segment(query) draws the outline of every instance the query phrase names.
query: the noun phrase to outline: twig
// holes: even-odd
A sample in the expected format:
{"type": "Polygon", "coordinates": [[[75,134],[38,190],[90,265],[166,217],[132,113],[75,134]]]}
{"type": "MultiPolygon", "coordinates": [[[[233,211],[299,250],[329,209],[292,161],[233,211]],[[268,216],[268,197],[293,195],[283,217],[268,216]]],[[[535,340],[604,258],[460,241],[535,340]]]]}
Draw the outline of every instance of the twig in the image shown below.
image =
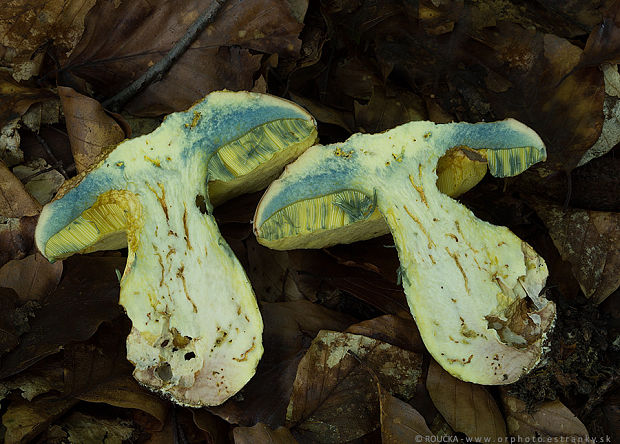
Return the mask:
{"type": "Polygon", "coordinates": [[[36,138],[39,143],[44,149],[49,157],[49,158],[54,165],[53,166],[63,175],[65,179],[68,179],[69,177],[62,164],[55,156],[51,150],[49,146],[42,136],[35,132],[34,134],[36,138]]]}
{"type": "Polygon", "coordinates": [[[171,49],[164,57],[152,66],[141,76],[124,89],[103,103],[104,107],[116,112],[120,111],[126,103],[153,83],[162,79],[172,66],[185,52],[198,36],[215,17],[227,0],[214,0],[211,4],[195,21],[187,30],[185,34],[171,49]]]}

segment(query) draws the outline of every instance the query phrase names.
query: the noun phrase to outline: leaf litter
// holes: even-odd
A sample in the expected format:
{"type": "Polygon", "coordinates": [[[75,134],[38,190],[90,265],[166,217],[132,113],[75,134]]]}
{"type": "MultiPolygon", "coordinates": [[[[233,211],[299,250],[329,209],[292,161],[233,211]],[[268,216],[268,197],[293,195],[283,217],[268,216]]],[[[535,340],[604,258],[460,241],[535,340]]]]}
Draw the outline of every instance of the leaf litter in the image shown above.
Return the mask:
{"type": "Polygon", "coordinates": [[[343,442],[410,442],[413,435],[515,437],[608,435],[615,438],[613,400],[617,397],[620,319],[617,275],[618,188],[617,123],[618,4],[614,1],[422,1],[418,2],[347,0],[334,2],[276,1],[226,2],[222,11],[164,76],[128,102],[121,118],[100,105],[166,55],[209,0],[160,1],[155,4],[106,0],[51,0],[37,3],[15,0],[0,11],[0,95],[0,292],[1,393],[4,441],[84,442],[106,438],[114,442],[343,442]],[[259,299],[265,326],[265,354],[253,379],[239,394],[221,406],[189,412],[151,394],[134,382],[123,348],[128,322],[119,308],[116,272],[124,267],[126,250],[78,256],[54,265],[46,264],[35,250],[33,238],[38,213],[66,178],[86,169],[102,150],[131,135],[151,131],[165,113],[183,109],[211,91],[224,88],[258,90],[292,99],[316,115],[321,143],[341,141],[354,132],[379,132],[409,120],[474,121],[514,117],[535,128],[547,145],[549,161],[513,180],[488,179],[461,198],[475,211],[508,226],[545,255],[551,270],[548,291],[560,310],[545,362],[520,382],[501,390],[464,383],[443,372],[427,355],[397,278],[398,258],[389,237],[321,250],[278,252],[263,248],[252,238],[250,220],[261,193],[240,197],[215,210],[222,232],[244,265],[259,299]]]}

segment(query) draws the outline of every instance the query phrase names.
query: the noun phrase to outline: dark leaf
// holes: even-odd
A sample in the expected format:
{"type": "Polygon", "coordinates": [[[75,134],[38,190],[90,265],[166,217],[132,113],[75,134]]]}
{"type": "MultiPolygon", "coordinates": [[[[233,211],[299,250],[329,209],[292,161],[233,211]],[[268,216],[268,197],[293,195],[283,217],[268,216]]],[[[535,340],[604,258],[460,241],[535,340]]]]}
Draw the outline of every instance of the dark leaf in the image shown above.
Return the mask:
{"type": "Polygon", "coordinates": [[[65,276],[56,291],[43,301],[30,325],[30,331],[23,335],[17,348],[5,355],[0,366],[0,378],[4,378],[20,372],[42,359],[61,350],[63,346],[71,342],[85,340],[92,336],[102,322],[116,318],[122,314],[118,301],[119,286],[116,271],[124,268],[126,258],[76,256],[65,261],[65,276]]]}

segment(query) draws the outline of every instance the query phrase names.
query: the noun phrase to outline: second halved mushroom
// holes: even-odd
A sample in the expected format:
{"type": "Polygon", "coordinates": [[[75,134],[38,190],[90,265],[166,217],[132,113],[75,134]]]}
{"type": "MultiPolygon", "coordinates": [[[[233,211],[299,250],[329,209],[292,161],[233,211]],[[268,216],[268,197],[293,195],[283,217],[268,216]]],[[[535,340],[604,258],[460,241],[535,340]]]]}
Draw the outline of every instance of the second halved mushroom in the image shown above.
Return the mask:
{"type": "MultiPolygon", "coordinates": [[[[506,384],[516,381],[539,361],[545,336],[555,315],[555,306],[540,294],[546,281],[547,269],[543,259],[528,245],[504,227],[495,226],[478,219],[468,209],[440,191],[437,181],[438,162],[450,149],[468,152],[486,162],[496,176],[514,175],[546,157],[543,143],[533,131],[514,120],[485,124],[454,124],[436,125],[430,122],[413,122],[378,135],[355,135],[342,144],[312,147],[286,169],[284,174],[268,188],[257,210],[254,223],[258,242],[277,249],[320,247],[351,240],[369,238],[380,232],[383,217],[394,238],[401,264],[401,277],[411,310],[428,350],[447,371],[464,380],[484,384],[506,384]]],[[[444,186],[456,193],[478,181],[469,174],[444,186]]]]}
{"type": "Polygon", "coordinates": [[[170,115],[158,129],[148,135],[123,142],[103,157],[90,171],[67,182],[54,201],[43,208],[36,231],[38,249],[51,261],[73,254],[128,246],[128,260],[121,282],[120,302],[125,308],[133,326],[127,341],[127,357],[136,366],[134,374],[138,381],[182,404],[196,406],[220,404],[243,387],[252,376],[262,353],[262,322],[251,286],[240,264],[222,237],[211,213],[211,194],[219,201],[240,193],[259,189],[289,161],[315,142],[316,134],[314,119],[297,105],[271,96],[241,92],[215,92],[187,111],[170,115]]]}

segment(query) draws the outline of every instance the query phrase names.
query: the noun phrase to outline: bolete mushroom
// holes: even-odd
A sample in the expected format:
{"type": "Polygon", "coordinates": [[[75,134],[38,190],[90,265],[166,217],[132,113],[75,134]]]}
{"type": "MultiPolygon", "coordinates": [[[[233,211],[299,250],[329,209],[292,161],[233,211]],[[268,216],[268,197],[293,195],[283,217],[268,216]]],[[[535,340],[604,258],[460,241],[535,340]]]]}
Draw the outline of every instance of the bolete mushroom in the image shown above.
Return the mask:
{"type": "Polygon", "coordinates": [[[132,322],[132,329],[127,340],[127,357],[135,366],[134,377],[141,383],[183,405],[199,406],[220,404],[243,387],[252,376],[262,353],[262,321],[252,289],[242,267],[221,235],[211,212],[211,198],[220,201],[243,192],[258,190],[281,171],[284,165],[314,143],[316,137],[315,120],[299,106],[275,97],[251,92],[213,92],[187,111],[169,115],[158,129],[145,136],[125,141],[107,153],[87,172],[67,182],[53,201],[44,207],[35,233],[38,249],[51,261],[74,254],[128,246],[128,259],[121,281],[120,301],[132,322]]]}
{"type": "Polygon", "coordinates": [[[544,260],[528,245],[504,227],[495,226],[476,218],[470,210],[440,191],[437,184],[437,166],[443,156],[455,148],[470,151],[486,160],[495,176],[516,175],[531,165],[546,158],[544,144],[534,131],[513,119],[498,122],[473,124],[461,123],[437,125],[430,122],[411,122],[381,134],[353,136],[343,143],[325,146],[315,145],[286,168],[282,176],[270,185],[256,211],[253,228],[260,243],[276,249],[321,247],[352,239],[368,238],[373,226],[368,220],[380,214],[392,233],[401,263],[400,274],[409,305],[426,346],[437,362],[453,375],[463,380],[483,384],[507,384],[516,381],[539,362],[546,334],[555,316],[555,306],[541,295],[548,273],[544,260]]]}

